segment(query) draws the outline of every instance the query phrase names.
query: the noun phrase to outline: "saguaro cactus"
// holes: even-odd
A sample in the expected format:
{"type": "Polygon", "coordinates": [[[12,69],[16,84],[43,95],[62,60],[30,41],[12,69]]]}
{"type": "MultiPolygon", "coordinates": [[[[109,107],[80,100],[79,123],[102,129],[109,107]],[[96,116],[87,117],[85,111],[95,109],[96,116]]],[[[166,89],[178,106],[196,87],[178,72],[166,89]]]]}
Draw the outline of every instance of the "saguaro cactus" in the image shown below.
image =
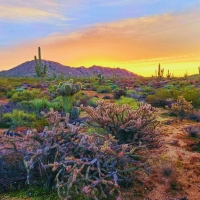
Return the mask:
{"type": "Polygon", "coordinates": [[[35,71],[37,76],[40,77],[41,77],[41,83],[45,82],[44,81],[44,77],[46,76],[47,72],[47,65],[42,66],[44,65],[42,65],[41,54],[41,50],[39,46],[38,49],[38,60],[36,56],[34,56],[35,62],[35,71]]]}
{"type": "Polygon", "coordinates": [[[170,74],[168,69],[168,74],[167,72],[166,76],[168,79],[171,77],[171,72],[170,74]]]}
{"type": "Polygon", "coordinates": [[[159,79],[163,77],[164,71],[164,69],[165,68],[161,69],[160,64],[160,62],[158,66],[158,70],[159,71],[155,70],[156,77],[160,78],[159,79]]]}
{"type": "Polygon", "coordinates": [[[200,65],[198,68],[199,74],[200,76],[200,65]]]}
{"type": "Polygon", "coordinates": [[[99,80],[99,85],[102,85],[104,78],[104,77],[100,72],[97,76],[99,80]]]}
{"type": "Polygon", "coordinates": [[[54,87],[58,93],[59,94],[62,96],[63,103],[63,107],[66,113],[70,113],[73,106],[73,105],[75,94],[81,90],[82,84],[79,82],[78,82],[74,84],[72,79],[71,79],[67,82],[60,82],[58,86],[54,86],[54,87]]]}

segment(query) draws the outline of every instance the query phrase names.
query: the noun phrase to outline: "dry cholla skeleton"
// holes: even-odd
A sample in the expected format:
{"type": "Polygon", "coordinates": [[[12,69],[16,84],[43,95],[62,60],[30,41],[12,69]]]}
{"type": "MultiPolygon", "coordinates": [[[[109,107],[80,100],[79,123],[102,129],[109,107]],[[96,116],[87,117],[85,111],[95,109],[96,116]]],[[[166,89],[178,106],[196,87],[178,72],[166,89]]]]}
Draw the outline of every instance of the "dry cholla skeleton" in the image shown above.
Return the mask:
{"type": "Polygon", "coordinates": [[[120,106],[116,104],[105,101],[99,101],[97,108],[89,107],[91,106],[85,107],[81,105],[81,109],[85,111],[89,115],[90,119],[88,122],[92,126],[106,129],[111,135],[115,136],[115,138],[119,140],[120,143],[145,144],[149,146],[156,141],[156,136],[158,135],[158,131],[156,128],[159,123],[156,119],[156,116],[154,115],[155,109],[149,104],[140,104],[140,107],[136,110],[127,105],[120,106]]]}

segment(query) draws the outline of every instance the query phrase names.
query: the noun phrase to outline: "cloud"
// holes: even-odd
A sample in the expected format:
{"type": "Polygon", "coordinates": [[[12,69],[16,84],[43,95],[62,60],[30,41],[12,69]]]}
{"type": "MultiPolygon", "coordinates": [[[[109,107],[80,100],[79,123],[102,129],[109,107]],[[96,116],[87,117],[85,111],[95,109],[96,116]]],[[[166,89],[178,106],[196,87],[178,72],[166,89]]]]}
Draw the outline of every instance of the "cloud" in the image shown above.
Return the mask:
{"type": "Polygon", "coordinates": [[[68,19],[63,16],[55,13],[52,13],[42,10],[31,8],[24,7],[6,6],[1,6],[0,4],[0,19],[5,19],[17,21],[20,20],[25,21],[29,20],[34,21],[52,19],[50,18],[55,18],[63,20],[67,20],[68,19]]]}
{"type": "Polygon", "coordinates": [[[5,52],[0,51],[0,60],[4,60],[2,64],[6,66],[13,67],[22,62],[32,59],[37,50],[37,46],[41,46],[43,58],[60,62],[67,65],[76,66],[82,66],[80,65],[90,66],[94,64],[106,66],[127,68],[137,73],[144,75],[154,73],[154,69],[157,68],[157,64],[160,63],[166,67],[166,68],[183,74],[188,68],[191,73],[196,71],[196,64],[198,67],[200,61],[199,57],[200,51],[200,42],[199,38],[200,32],[200,14],[197,9],[191,9],[191,10],[179,13],[158,15],[118,21],[107,23],[100,23],[82,30],[70,34],[62,33],[52,34],[45,38],[38,40],[30,41],[5,52]],[[22,50],[23,48],[23,55],[20,55],[22,50]],[[12,56],[12,60],[8,59],[12,56]]]}

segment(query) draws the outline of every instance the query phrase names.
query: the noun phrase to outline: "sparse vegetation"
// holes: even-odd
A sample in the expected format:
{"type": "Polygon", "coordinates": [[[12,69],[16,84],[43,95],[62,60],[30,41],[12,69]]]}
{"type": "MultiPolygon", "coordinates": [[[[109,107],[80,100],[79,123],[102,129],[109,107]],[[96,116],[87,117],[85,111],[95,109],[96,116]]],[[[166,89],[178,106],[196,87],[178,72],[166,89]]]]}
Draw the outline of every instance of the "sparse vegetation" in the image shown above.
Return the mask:
{"type": "MultiPolygon", "coordinates": [[[[1,78],[0,99],[7,101],[0,106],[0,127],[9,129],[4,136],[0,136],[0,191],[11,197],[15,196],[39,199],[39,192],[44,199],[50,198],[59,199],[69,198],[76,199],[117,199],[131,199],[133,195],[139,199],[143,199],[157,189],[157,182],[162,184],[168,194],[173,196],[184,191],[188,191],[186,186],[188,181],[181,179],[180,173],[185,177],[189,177],[190,172],[198,175],[198,168],[196,164],[199,158],[192,154],[200,151],[199,125],[195,124],[199,121],[199,113],[200,97],[198,84],[188,76],[187,80],[170,77],[163,77],[161,70],[158,78],[134,80],[122,79],[117,75],[115,80],[104,78],[101,83],[94,78],[97,74],[92,78],[75,78],[73,82],[81,82],[85,91],[75,90],[75,84],[69,81],[58,84],[58,77],[47,78],[42,90],[38,79],[25,78],[21,79],[1,78]],[[67,83],[74,91],[69,100],[63,101],[64,92],[62,92],[65,87],[63,83],[67,83]],[[72,125],[69,119],[70,115],[79,122],[72,125]],[[176,116],[182,121],[184,128],[179,129],[179,123],[176,116]],[[74,101],[76,101],[73,115],[71,111],[74,101]],[[82,103],[82,109],[79,113],[79,107],[82,103]],[[63,110],[66,104],[69,109],[63,110]],[[134,194],[130,193],[129,190],[134,190],[134,194]],[[166,104],[170,109],[165,109],[166,104]],[[66,110],[72,115],[66,114],[66,110]],[[53,193],[48,194],[50,189],[53,193]]],[[[59,77],[65,80],[67,77],[59,77]]]]}

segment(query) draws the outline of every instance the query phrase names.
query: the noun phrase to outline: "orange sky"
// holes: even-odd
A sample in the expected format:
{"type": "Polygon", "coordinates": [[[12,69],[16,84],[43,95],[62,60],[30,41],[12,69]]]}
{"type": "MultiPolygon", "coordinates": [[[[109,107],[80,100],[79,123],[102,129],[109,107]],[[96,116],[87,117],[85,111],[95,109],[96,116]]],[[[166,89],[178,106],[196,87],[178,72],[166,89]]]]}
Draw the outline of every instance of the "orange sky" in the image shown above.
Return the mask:
{"type": "Polygon", "coordinates": [[[0,69],[3,70],[9,69],[29,60],[33,59],[34,55],[37,55],[37,47],[40,46],[42,50],[42,58],[48,60],[56,61],[62,64],[76,67],[80,66],[84,66],[88,67],[94,65],[98,65],[110,67],[118,67],[127,69],[137,74],[144,76],[149,76],[154,75],[159,63],[165,70],[165,75],[168,69],[176,76],[183,76],[187,70],[189,75],[198,73],[198,66],[200,66],[200,13],[198,9],[193,8],[178,13],[154,15],[145,17],[133,18],[104,23],[98,23],[78,31],[75,31],[70,34],[63,32],[64,33],[51,34],[40,39],[26,40],[17,44],[4,48],[0,48],[0,58],[1,64],[0,69]]]}

